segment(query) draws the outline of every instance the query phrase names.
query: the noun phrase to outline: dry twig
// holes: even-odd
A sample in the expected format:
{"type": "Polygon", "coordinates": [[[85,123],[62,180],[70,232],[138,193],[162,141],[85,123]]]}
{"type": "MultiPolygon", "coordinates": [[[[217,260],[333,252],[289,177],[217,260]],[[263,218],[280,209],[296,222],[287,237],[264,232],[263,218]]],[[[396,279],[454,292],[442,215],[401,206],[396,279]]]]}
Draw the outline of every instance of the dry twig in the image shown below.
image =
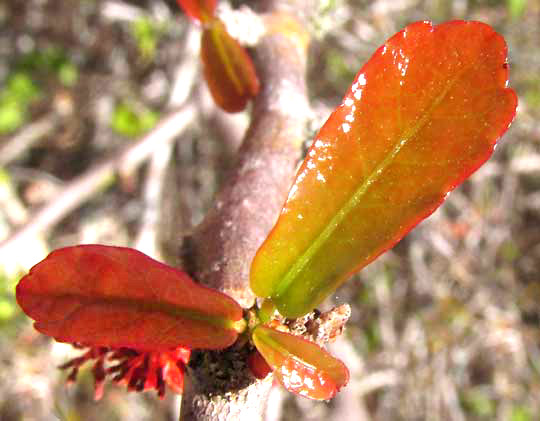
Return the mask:
{"type": "Polygon", "coordinates": [[[195,109],[191,106],[185,106],[167,116],[150,132],[137,141],[115,155],[92,167],[87,171],[73,180],[60,190],[57,196],[33,215],[28,222],[17,230],[7,239],[0,244],[0,254],[3,258],[7,258],[24,249],[25,243],[52,226],[99,191],[117,172],[131,171],[147,159],[159,145],[171,142],[184,130],[195,117],[195,109]]]}

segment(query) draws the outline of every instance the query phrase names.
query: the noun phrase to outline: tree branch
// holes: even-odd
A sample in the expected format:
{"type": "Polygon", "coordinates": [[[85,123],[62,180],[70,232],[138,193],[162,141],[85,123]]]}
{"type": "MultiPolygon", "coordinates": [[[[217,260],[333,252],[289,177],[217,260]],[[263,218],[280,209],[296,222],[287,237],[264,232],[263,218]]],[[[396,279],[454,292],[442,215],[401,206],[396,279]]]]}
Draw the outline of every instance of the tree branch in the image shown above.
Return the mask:
{"type": "MultiPolygon", "coordinates": [[[[256,251],[276,221],[292,181],[300,154],[308,112],[305,78],[307,35],[296,19],[280,11],[279,2],[268,2],[270,9],[268,15],[263,15],[268,32],[260,40],[255,50],[255,59],[262,90],[254,102],[251,123],[239,152],[237,164],[218,195],[214,205],[202,222],[184,244],[184,259],[187,269],[198,282],[230,295],[245,308],[252,307],[255,298],[249,287],[249,268],[256,251]]],[[[262,420],[272,380],[256,381],[245,366],[249,344],[238,349],[221,352],[198,352],[190,364],[190,383],[184,393],[181,420],[262,420]],[[215,367],[220,367],[218,374],[215,367]]]]}
{"type": "MultiPolygon", "coordinates": [[[[245,308],[252,307],[255,298],[248,288],[249,268],[256,251],[277,219],[293,178],[300,153],[308,111],[305,83],[305,50],[299,46],[292,34],[271,32],[260,40],[255,52],[258,75],[261,80],[262,91],[255,100],[252,121],[238,154],[238,161],[216,199],[213,207],[202,222],[185,242],[186,249],[184,258],[188,267],[199,282],[230,295],[245,308]]],[[[278,19],[275,15],[269,15],[267,21],[278,19]]]]}
{"type": "Polygon", "coordinates": [[[59,221],[70,212],[95,194],[118,171],[129,171],[147,159],[160,144],[170,142],[187,127],[194,118],[196,112],[192,106],[185,106],[166,117],[149,133],[136,142],[130,145],[118,154],[97,164],[65,186],[52,201],[36,212],[27,223],[14,232],[9,238],[0,243],[0,253],[4,258],[23,249],[26,242],[53,225],[59,221]]]}

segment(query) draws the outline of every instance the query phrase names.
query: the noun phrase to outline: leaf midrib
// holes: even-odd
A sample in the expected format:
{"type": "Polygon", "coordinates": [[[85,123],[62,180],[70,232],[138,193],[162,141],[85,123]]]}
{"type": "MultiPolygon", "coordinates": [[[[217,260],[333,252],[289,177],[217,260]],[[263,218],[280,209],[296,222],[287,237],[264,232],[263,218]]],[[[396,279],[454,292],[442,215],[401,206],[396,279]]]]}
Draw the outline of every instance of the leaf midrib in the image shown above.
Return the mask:
{"type": "Polygon", "coordinates": [[[275,291],[273,297],[279,297],[286,291],[297,276],[312,259],[317,252],[324,244],[342,222],[360,201],[371,185],[380,178],[385,169],[392,163],[398,154],[418,133],[425,125],[436,107],[441,103],[458,80],[468,69],[468,66],[462,70],[454,77],[443,91],[433,102],[431,106],[411,129],[404,131],[402,135],[397,138],[402,140],[398,142],[393,149],[369,175],[340,210],[334,215],[330,221],[311,244],[295,262],[282,279],[275,291]]]}
{"type": "Polygon", "coordinates": [[[222,29],[222,33],[225,33],[225,38],[228,34],[226,29],[220,22],[215,24],[220,29],[212,28],[210,29],[212,38],[218,54],[220,56],[222,63],[225,67],[225,71],[232,83],[238,95],[242,96],[244,92],[243,85],[235,71],[234,67],[229,58],[229,54],[227,54],[226,48],[222,38],[217,31],[222,29]]]}
{"type": "MultiPolygon", "coordinates": [[[[132,311],[144,313],[162,313],[174,318],[182,318],[207,323],[213,326],[225,329],[234,329],[234,321],[222,315],[209,316],[192,309],[187,309],[165,302],[154,302],[150,301],[116,297],[104,297],[94,298],[78,294],[59,294],[51,295],[49,294],[44,297],[40,295],[39,298],[50,301],[61,300],[75,301],[81,304],[69,314],[75,313],[87,306],[109,306],[113,308],[126,308],[132,311]]],[[[72,316],[68,315],[63,318],[64,322],[72,316]]]]}
{"type": "MultiPolygon", "coordinates": [[[[303,359],[289,350],[286,345],[283,345],[270,334],[263,330],[260,334],[256,335],[260,341],[264,343],[271,348],[272,348],[282,355],[283,360],[288,359],[292,359],[308,367],[313,369],[317,369],[317,367],[309,362],[303,359]]],[[[302,339],[301,336],[297,338],[302,339]]],[[[287,333],[291,335],[293,334],[287,333]]]]}

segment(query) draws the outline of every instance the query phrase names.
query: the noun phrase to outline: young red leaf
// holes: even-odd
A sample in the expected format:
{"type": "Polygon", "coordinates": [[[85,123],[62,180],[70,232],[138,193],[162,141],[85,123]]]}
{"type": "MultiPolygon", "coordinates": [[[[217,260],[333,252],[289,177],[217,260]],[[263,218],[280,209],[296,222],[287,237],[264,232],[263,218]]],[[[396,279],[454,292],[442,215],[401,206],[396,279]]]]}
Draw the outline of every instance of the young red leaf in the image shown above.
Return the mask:
{"type": "Polygon", "coordinates": [[[179,5],[191,19],[200,22],[206,22],[212,18],[214,14],[216,6],[217,0],[177,0],[179,5]]]}
{"type": "Polygon", "coordinates": [[[305,397],[318,400],[327,400],[333,398],[340,388],[346,385],[349,379],[349,373],[347,368],[340,360],[333,357],[321,347],[300,337],[260,325],[253,330],[252,338],[257,349],[266,361],[272,368],[277,379],[287,390],[305,397]]]}
{"type": "Polygon", "coordinates": [[[505,40],[487,25],[477,22],[454,21],[435,26],[428,22],[414,23],[390,38],[361,69],[339,107],[334,111],[317,136],[297,176],[278,221],[254,259],[251,274],[251,287],[258,296],[271,298],[283,316],[298,317],[310,311],[354,273],[394,245],[411,229],[440,205],[448,193],[463,181],[489,158],[499,137],[505,132],[514,117],[517,101],[515,93],[507,87],[508,71],[505,40]]]}
{"type": "Polygon", "coordinates": [[[144,351],[166,350],[181,345],[185,347],[217,349],[231,345],[237,338],[237,325],[241,325],[242,309],[234,300],[223,294],[196,284],[183,272],[156,261],[134,249],[99,245],[81,245],[53,251],[46,259],[34,266],[26,276],[21,279],[16,290],[16,298],[23,311],[34,320],[37,330],[62,342],[79,343],[89,346],[126,347],[144,351]]]}
{"type": "Polygon", "coordinates": [[[244,109],[248,100],[256,95],[259,90],[259,83],[253,63],[246,50],[234,39],[228,33],[222,22],[216,19],[204,30],[201,42],[201,53],[204,75],[213,98],[217,105],[227,112],[238,112],[244,109]]]}
{"type": "Polygon", "coordinates": [[[263,379],[272,372],[272,368],[268,364],[257,350],[255,350],[247,357],[247,364],[250,370],[255,377],[259,379],[263,379]]]}

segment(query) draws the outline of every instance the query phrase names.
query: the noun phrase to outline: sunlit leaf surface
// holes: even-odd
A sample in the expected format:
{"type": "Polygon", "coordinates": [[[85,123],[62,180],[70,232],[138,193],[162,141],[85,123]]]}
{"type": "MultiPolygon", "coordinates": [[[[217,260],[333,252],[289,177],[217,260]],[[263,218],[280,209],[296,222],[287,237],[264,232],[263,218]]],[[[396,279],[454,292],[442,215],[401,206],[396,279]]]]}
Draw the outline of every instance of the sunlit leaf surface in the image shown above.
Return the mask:
{"type": "Polygon", "coordinates": [[[216,291],[201,286],[192,281],[185,273],[156,261],[134,249],[96,245],[81,245],[55,250],[44,260],[33,267],[19,283],[16,290],[17,301],[26,314],[35,320],[35,329],[62,342],[79,343],[90,346],[124,347],[151,351],[173,348],[180,345],[192,348],[224,348],[233,343],[237,336],[234,323],[242,318],[242,309],[233,299],[216,291]]]}
{"type": "Polygon", "coordinates": [[[399,241],[409,230],[434,211],[451,191],[487,160],[493,152],[497,140],[508,127],[514,117],[517,101],[515,93],[507,87],[508,69],[506,62],[507,49],[504,39],[484,23],[455,21],[435,26],[428,22],[414,23],[398,33],[381,46],[359,72],[341,104],[332,114],[316,137],[298,173],[279,220],[254,259],[251,275],[251,287],[258,296],[271,298],[282,315],[296,318],[310,311],[349,277],[399,241]]]}
{"type": "Polygon", "coordinates": [[[349,372],[344,364],[317,345],[302,338],[261,325],[254,330],[252,337],[255,345],[267,363],[271,366],[278,381],[289,391],[312,399],[325,400],[333,398],[339,389],[347,384],[349,377],[349,372]]]}

